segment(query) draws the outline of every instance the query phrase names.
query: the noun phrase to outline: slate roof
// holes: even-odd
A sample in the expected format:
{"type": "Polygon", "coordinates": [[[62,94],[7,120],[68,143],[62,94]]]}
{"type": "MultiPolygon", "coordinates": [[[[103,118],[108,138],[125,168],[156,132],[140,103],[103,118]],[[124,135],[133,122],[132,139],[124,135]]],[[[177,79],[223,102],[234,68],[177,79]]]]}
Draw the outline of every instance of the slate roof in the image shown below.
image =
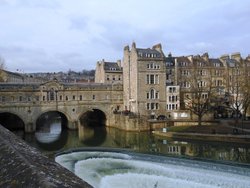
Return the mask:
{"type": "Polygon", "coordinates": [[[137,49],[137,53],[139,57],[150,58],[160,58],[164,57],[163,54],[158,51],[154,49],[146,48],[148,49],[137,48],[136,51],[137,49]],[[150,57],[149,55],[150,53],[150,57]],[[154,56],[151,56],[152,55],[154,56]]]}
{"type": "Polygon", "coordinates": [[[5,90],[12,89],[10,90],[17,89],[38,89],[40,85],[39,83],[0,83],[0,88],[1,90],[5,90]]]}
{"type": "Polygon", "coordinates": [[[226,62],[229,68],[230,66],[231,68],[236,66],[236,65],[238,62],[234,59],[226,59],[226,62]]]}
{"type": "MultiPolygon", "coordinates": [[[[37,83],[0,83],[0,89],[1,91],[5,90],[22,89],[35,89],[37,90],[41,87],[39,86],[45,85],[50,82],[46,82],[41,84],[37,83]]],[[[112,85],[112,84],[94,83],[58,83],[64,86],[64,89],[79,88],[104,88],[111,87],[112,85]]]]}
{"type": "Polygon", "coordinates": [[[177,57],[177,62],[188,62],[189,64],[190,61],[187,57],[183,56],[179,57],[177,57]]]}
{"type": "Polygon", "coordinates": [[[104,70],[107,71],[122,71],[122,68],[117,65],[119,64],[112,62],[104,62],[104,70]]]}
{"type": "Polygon", "coordinates": [[[173,57],[166,57],[165,60],[167,62],[175,62],[175,58],[173,57]]]}
{"type": "Polygon", "coordinates": [[[22,75],[18,73],[12,72],[5,70],[1,70],[4,71],[6,74],[18,77],[23,78],[23,75],[22,75]]]}
{"type": "Polygon", "coordinates": [[[210,58],[209,61],[214,67],[216,63],[218,65],[219,63],[219,67],[223,67],[224,66],[222,62],[221,63],[220,59],[214,58],[210,58]]]}

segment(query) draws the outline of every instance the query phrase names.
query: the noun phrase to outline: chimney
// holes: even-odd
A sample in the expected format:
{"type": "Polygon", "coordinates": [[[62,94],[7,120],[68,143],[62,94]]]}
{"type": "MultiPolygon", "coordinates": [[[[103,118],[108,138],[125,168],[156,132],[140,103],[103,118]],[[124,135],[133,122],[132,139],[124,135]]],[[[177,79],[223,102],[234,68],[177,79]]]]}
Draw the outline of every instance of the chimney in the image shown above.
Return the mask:
{"type": "Polygon", "coordinates": [[[209,59],[209,57],[208,53],[204,53],[202,56],[202,58],[206,61],[210,60],[209,59]]]}
{"type": "Polygon", "coordinates": [[[250,61],[250,54],[248,54],[248,57],[247,55],[246,60],[250,61]]]}
{"type": "Polygon", "coordinates": [[[121,60],[117,60],[117,63],[120,68],[121,68],[121,60]]]}
{"type": "Polygon", "coordinates": [[[225,54],[220,57],[221,60],[225,60],[230,59],[230,56],[227,54],[225,54]]]}
{"type": "Polygon", "coordinates": [[[155,50],[156,50],[161,53],[162,53],[162,45],[160,43],[155,45],[151,48],[155,50]]]}
{"type": "Polygon", "coordinates": [[[241,59],[241,54],[238,52],[236,53],[231,54],[231,58],[236,60],[236,61],[240,62],[242,58],[241,59]]]}
{"type": "Polygon", "coordinates": [[[129,46],[128,45],[124,47],[124,51],[129,51],[129,46]]]}
{"type": "Polygon", "coordinates": [[[132,48],[136,49],[136,43],[134,41],[132,44],[132,48]]]}
{"type": "Polygon", "coordinates": [[[190,62],[193,62],[193,55],[190,55],[188,56],[187,57],[190,62]]]}

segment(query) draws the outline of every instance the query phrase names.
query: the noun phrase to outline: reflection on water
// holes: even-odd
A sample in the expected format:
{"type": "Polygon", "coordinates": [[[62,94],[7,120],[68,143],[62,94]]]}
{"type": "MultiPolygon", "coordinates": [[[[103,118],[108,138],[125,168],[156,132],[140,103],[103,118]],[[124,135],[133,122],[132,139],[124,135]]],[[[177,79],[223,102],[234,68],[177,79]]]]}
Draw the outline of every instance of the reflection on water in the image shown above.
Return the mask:
{"type": "Polygon", "coordinates": [[[58,140],[61,134],[62,130],[61,126],[61,122],[60,121],[58,122],[54,122],[51,124],[44,124],[47,126],[43,126],[43,129],[41,129],[37,131],[36,130],[35,136],[38,142],[43,143],[50,143],[55,141],[58,140]]]}
{"type": "Polygon", "coordinates": [[[127,132],[113,128],[99,127],[89,128],[81,127],[78,131],[66,130],[62,130],[57,122],[51,122],[50,129],[46,133],[26,134],[22,136],[26,141],[46,154],[53,157],[56,152],[73,148],[98,146],[99,147],[122,148],[130,149],[137,152],[154,154],[158,155],[177,156],[181,157],[185,156],[187,157],[216,160],[231,161],[246,163],[250,163],[250,144],[248,145],[229,143],[201,142],[181,141],[163,139],[156,136],[149,132],[127,132]]]}
{"type": "Polygon", "coordinates": [[[107,134],[107,131],[105,126],[95,127],[92,128],[80,126],[78,130],[78,133],[79,139],[84,145],[89,146],[99,146],[104,142],[105,142],[107,134]]]}

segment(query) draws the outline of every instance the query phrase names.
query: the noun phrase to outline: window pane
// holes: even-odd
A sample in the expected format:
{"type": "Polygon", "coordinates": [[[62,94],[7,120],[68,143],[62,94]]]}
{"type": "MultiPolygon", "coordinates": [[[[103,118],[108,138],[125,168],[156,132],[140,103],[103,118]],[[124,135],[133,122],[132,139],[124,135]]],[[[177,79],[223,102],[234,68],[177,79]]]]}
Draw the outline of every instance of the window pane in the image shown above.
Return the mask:
{"type": "Polygon", "coordinates": [[[154,84],[155,82],[154,75],[150,75],[150,84],[154,84]]]}

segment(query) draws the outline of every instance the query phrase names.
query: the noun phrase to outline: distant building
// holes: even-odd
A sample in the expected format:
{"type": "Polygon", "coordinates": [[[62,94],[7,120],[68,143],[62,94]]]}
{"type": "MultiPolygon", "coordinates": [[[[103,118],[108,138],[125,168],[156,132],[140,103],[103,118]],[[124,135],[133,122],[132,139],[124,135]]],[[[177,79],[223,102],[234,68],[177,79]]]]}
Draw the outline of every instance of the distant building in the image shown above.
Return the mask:
{"type": "Polygon", "coordinates": [[[118,83],[122,84],[123,82],[123,71],[121,65],[121,61],[119,60],[116,62],[107,62],[104,60],[100,61],[98,61],[96,65],[95,78],[95,82],[98,83],[118,83]]]}
{"type": "MultiPolygon", "coordinates": [[[[192,118],[187,110],[187,106],[189,102],[187,99],[194,99],[195,96],[193,88],[195,83],[198,87],[202,87],[201,97],[204,101],[212,92],[213,98],[210,102],[214,107],[215,118],[219,113],[230,113],[227,109],[232,109],[246,97],[247,94],[239,93],[239,89],[243,88],[238,86],[240,82],[235,82],[241,80],[242,85],[250,90],[250,85],[244,83],[250,78],[250,55],[245,60],[241,56],[239,52],[231,55],[225,55],[220,58],[210,58],[207,52],[202,55],[196,55],[173,57],[170,52],[166,57],[162,50],[161,44],[157,44],[151,48],[137,48],[134,42],[131,47],[125,45],[122,66],[120,62],[116,63],[112,62],[106,62],[103,60],[97,63],[95,78],[95,82],[104,83],[113,83],[118,82],[123,83],[124,105],[124,110],[153,118],[163,115],[176,119],[181,118],[192,118]],[[236,98],[241,101],[232,103],[236,98]],[[120,76],[123,80],[119,79],[120,76]],[[197,79],[196,83],[194,79],[197,79]]],[[[243,111],[243,105],[237,107],[243,111]]],[[[211,116],[206,117],[210,118],[211,116]]]]}
{"type": "Polygon", "coordinates": [[[31,76],[26,75],[18,73],[8,71],[4,70],[0,70],[0,82],[13,83],[24,83],[39,82],[39,83],[43,81],[45,80],[34,78],[31,76]]]}
{"type": "Polygon", "coordinates": [[[0,70],[0,81],[3,82],[18,82],[20,83],[24,81],[24,77],[20,74],[12,72],[11,72],[4,70],[0,70]]]}
{"type": "MultiPolygon", "coordinates": [[[[123,97],[119,96],[119,100],[123,100],[123,108],[119,103],[119,110],[130,112],[137,115],[154,118],[167,116],[165,117],[176,119],[185,119],[194,118],[195,111],[190,108],[190,104],[193,109],[198,109],[200,104],[194,103],[198,101],[205,101],[209,99],[207,107],[212,108],[208,110],[214,114],[210,114],[205,118],[218,117],[228,117],[239,116],[243,114],[248,116],[250,107],[250,82],[248,81],[250,77],[250,56],[246,57],[245,59],[241,57],[240,53],[235,53],[231,55],[224,55],[219,58],[210,58],[208,54],[173,57],[170,52],[166,57],[160,44],[155,45],[151,48],[138,48],[134,42],[131,47],[125,45],[123,53],[123,61],[111,62],[103,60],[97,62],[96,66],[96,70],[79,72],[69,71],[66,73],[61,72],[57,73],[45,73],[23,74],[15,73],[3,70],[0,70],[0,82],[13,83],[43,83],[47,80],[53,80],[64,83],[73,83],[92,82],[93,80],[103,86],[106,84],[112,88],[117,84],[123,84],[123,97]]],[[[54,95],[42,96],[44,100],[50,96],[54,95]]],[[[9,97],[4,96],[3,102],[9,97]]],[[[109,94],[104,97],[109,100],[109,94]]],[[[94,99],[95,95],[91,97],[94,99]]]]}

